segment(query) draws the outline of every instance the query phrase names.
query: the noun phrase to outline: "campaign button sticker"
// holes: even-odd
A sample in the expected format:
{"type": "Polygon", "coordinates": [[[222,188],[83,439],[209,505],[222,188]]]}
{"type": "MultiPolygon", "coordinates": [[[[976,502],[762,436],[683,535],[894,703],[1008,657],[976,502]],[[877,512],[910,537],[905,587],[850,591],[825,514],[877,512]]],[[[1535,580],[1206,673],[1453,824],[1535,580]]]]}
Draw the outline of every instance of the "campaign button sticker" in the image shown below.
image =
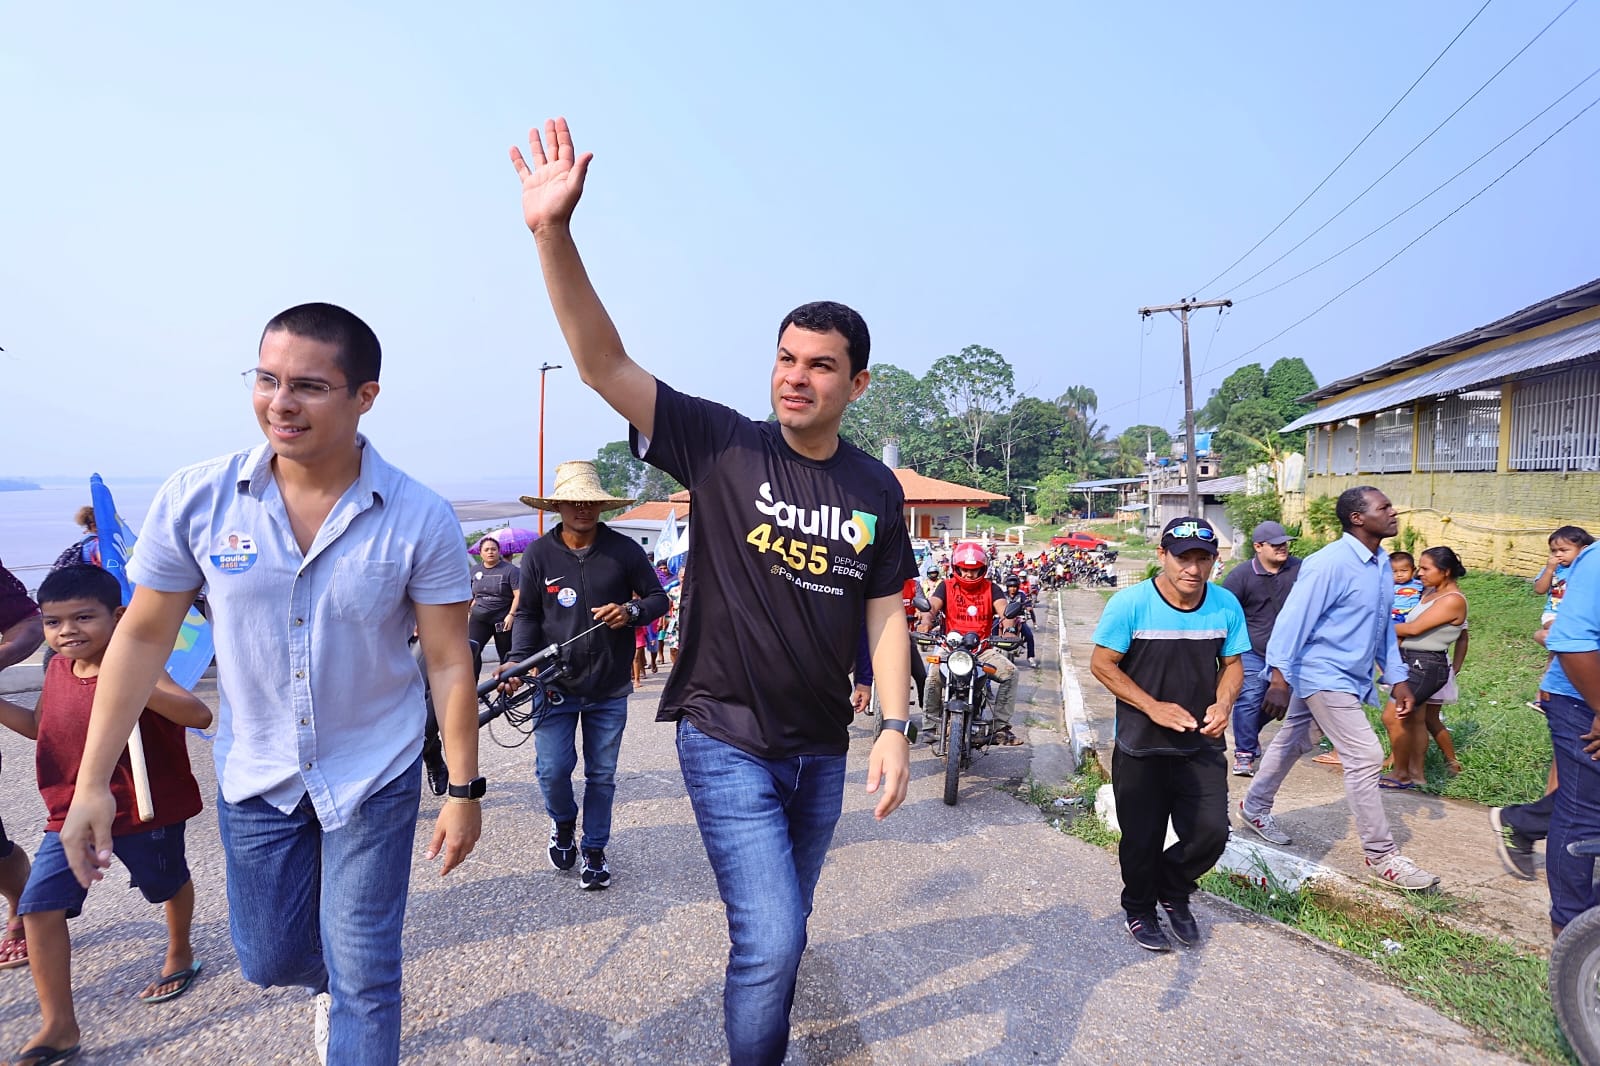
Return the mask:
{"type": "Polygon", "coordinates": [[[209,557],[218,571],[224,574],[238,574],[248,570],[254,565],[258,557],[258,553],[252,537],[246,533],[234,530],[219,538],[214,547],[214,553],[209,557]]]}
{"type": "Polygon", "coordinates": [[[562,587],[557,595],[557,601],[563,608],[571,608],[576,602],[577,598],[577,594],[575,589],[571,587],[562,587]]]}

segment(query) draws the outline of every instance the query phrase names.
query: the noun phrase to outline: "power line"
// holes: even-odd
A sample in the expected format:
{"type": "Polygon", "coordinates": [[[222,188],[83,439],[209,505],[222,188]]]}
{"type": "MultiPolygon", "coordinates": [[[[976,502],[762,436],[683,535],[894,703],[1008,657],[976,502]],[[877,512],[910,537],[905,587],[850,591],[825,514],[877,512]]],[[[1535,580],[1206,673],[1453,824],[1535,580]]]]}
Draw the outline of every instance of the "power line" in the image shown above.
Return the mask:
{"type": "Polygon", "coordinates": [[[1276,334],[1215,368],[1220,370],[1244,359],[1277,340],[1319,313],[1380,271],[1425,237],[1491,189],[1549,142],[1600,103],[1600,97],[1597,97],[1475,194],[1452,210],[1367,273],[1307,314],[1276,334]]]}
{"type": "Polygon", "coordinates": [[[1588,82],[1600,74],[1600,67],[1597,67],[1553,102],[1432,190],[1380,225],[1354,241],[1309,267],[1290,277],[1267,288],[1236,299],[1235,303],[1244,303],[1277,290],[1318,269],[1356,247],[1401,218],[1462,176],[1537,121],[1588,82]]]}
{"type": "Polygon", "coordinates": [[[1196,288],[1196,292],[1207,289],[1245,260],[1270,238],[1325,186],[1394,112],[1488,7],[1494,0],[1486,0],[1483,4],[1434,59],[1375,124],[1322,180],[1281,220],[1242,255],[1211,279],[1196,288]]]}
{"type": "Polygon", "coordinates": [[[1357,203],[1423,146],[1502,74],[1534,44],[1568,11],[1576,4],[1578,0],[1571,0],[1567,5],[1468,97],[1394,163],[1345,205],[1290,248],[1248,277],[1230,287],[1229,291],[1248,284],[1291,255],[1357,203]]]}

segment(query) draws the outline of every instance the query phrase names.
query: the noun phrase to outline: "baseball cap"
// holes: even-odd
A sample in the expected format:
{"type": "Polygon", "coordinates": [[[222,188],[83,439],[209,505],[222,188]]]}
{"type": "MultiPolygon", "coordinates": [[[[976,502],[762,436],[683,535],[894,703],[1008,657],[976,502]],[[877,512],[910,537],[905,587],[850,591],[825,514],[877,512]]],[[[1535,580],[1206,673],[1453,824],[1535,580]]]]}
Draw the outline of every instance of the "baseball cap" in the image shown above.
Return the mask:
{"type": "Polygon", "coordinates": [[[1167,551],[1179,555],[1194,549],[1202,549],[1213,555],[1219,554],[1219,547],[1215,530],[1209,522],[1202,518],[1183,516],[1169,521],[1163,529],[1159,545],[1167,551]]]}
{"type": "Polygon", "coordinates": [[[1252,543],[1266,543],[1272,545],[1280,545],[1286,543],[1291,539],[1281,524],[1271,520],[1262,522],[1255,527],[1252,534],[1252,543]]]}

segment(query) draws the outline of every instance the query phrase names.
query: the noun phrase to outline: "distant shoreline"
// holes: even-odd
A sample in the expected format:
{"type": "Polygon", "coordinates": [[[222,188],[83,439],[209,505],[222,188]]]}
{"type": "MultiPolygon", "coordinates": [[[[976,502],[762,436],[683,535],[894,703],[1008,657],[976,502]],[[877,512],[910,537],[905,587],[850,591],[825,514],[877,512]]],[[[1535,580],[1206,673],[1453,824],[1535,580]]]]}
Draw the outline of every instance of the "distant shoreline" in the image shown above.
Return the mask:
{"type": "Polygon", "coordinates": [[[35,482],[22,478],[0,478],[0,492],[40,490],[44,487],[35,482]]]}

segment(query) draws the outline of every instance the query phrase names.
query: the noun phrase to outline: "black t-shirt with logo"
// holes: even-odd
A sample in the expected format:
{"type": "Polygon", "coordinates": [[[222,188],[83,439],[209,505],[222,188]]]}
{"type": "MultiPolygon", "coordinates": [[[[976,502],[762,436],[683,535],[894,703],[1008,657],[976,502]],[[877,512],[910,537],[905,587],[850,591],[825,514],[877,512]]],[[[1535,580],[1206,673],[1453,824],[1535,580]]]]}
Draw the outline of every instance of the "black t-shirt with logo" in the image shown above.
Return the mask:
{"type": "Polygon", "coordinates": [[[519,584],[520,572],[518,567],[502,557],[494,568],[484,567],[480,561],[473,567],[471,611],[475,614],[503,614],[510,606],[519,584]]]}
{"type": "Polygon", "coordinates": [[[685,395],[658,381],[653,436],[646,441],[630,429],[634,453],[671,475],[693,492],[681,610],[679,655],[662,696],[658,721],[686,718],[704,733],[759,757],[775,759],[807,754],[844,754],[852,714],[850,677],[866,599],[900,595],[905,580],[916,575],[899,482],[884,464],[844,441],[827,461],[810,460],[787,447],[777,423],[753,421],[724,406],[685,395]]]}

